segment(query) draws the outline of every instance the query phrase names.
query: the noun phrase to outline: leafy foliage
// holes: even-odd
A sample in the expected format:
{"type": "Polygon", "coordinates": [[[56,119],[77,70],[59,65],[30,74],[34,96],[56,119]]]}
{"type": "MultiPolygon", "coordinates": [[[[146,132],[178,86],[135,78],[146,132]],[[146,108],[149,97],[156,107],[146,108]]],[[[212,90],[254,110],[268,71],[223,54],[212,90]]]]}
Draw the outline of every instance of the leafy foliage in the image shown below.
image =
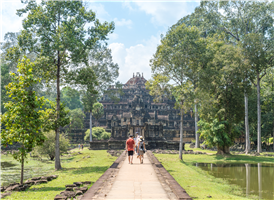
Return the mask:
{"type": "Polygon", "coordinates": [[[11,82],[11,78],[9,72],[10,72],[9,67],[9,66],[5,64],[1,64],[1,112],[2,114],[6,112],[6,110],[4,106],[4,102],[9,102],[7,101],[11,100],[7,94],[7,91],[5,86],[9,84],[11,82]]]}
{"type": "Polygon", "coordinates": [[[37,97],[35,91],[32,90],[33,85],[40,81],[40,80],[34,77],[32,71],[34,64],[28,59],[25,58],[18,63],[18,74],[10,73],[12,82],[11,82],[6,86],[7,94],[12,100],[4,104],[6,111],[1,118],[1,123],[4,127],[1,132],[1,142],[3,145],[8,144],[18,143],[21,145],[19,149],[18,153],[13,154],[14,159],[18,160],[22,164],[21,179],[21,185],[23,180],[23,168],[24,160],[27,156],[27,153],[31,151],[36,145],[40,145],[45,141],[45,137],[41,131],[41,129],[45,127],[46,120],[46,116],[39,110],[45,103],[44,97],[37,97]]]}
{"type": "MultiPolygon", "coordinates": [[[[55,132],[51,130],[51,131],[44,133],[44,134],[46,138],[44,142],[41,146],[37,146],[34,148],[34,152],[36,152],[41,155],[47,155],[52,160],[54,160],[55,154],[55,132]]],[[[60,154],[65,153],[67,152],[69,145],[69,139],[68,139],[63,135],[65,134],[60,134],[59,138],[60,144],[60,154]]]]}
{"type": "Polygon", "coordinates": [[[62,101],[65,105],[67,107],[71,110],[84,107],[82,106],[80,99],[80,91],[79,93],[76,89],[72,89],[72,88],[68,86],[63,88],[62,87],[61,94],[61,99],[62,101]]]}
{"type": "Polygon", "coordinates": [[[233,132],[233,134],[229,134],[227,130],[227,126],[229,126],[228,122],[226,121],[220,121],[217,119],[213,119],[212,122],[206,122],[202,120],[199,121],[198,124],[201,127],[199,131],[201,133],[200,138],[204,139],[205,141],[204,143],[210,147],[212,147],[216,146],[219,148],[223,149],[223,152],[227,152],[224,149],[224,147],[228,147],[233,145],[235,137],[240,135],[239,127],[237,126],[233,126],[231,132],[233,132]],[[232,138],[231,135],[235,135],[232,138]]]}
{"type": "MultiPolygon", "coordinates": [[[[96,127],[92,128],[92,138],[96,139],[97,140],[106,140],[110,138],[111,134],[111,133],[105,131],[105,129],[101,127],[96,127]]],[[[84,133],[86,134],[84,139],[87,141],[89,141],[90,137],[90,131],[89,129],[84,133]]]]}
{"type": "Polygon", "coordinates": [[[70,128],[75,128],[82,129],[84,125],[84,119],[86,116],[80,108],[76,108],[78,109],[70,110],[69,114],[70,118],[70,128]]]}
{"type": "MultiPolygon", "coordinates": [[[[8,50],[7,57],[11,58],[15,60],[19,58],[21,53],[26,52],[36,52],[36,68],[37,74],[39,74],[49,83],[56,82],[56,109],[57,113],[56,120],[60,119],[61,104],[60,103],[60,87],[61,81],[67,81],[71,79],[69,71],[69,66],[75,65],[76,69],[88,66],[88,56],[89,52],[98,42],[106,40],[106,36],[114,30],[114,23],[100,23],[98,19],[96,19],[94,12],[86,10],[82,1],[42,1],[40,5],[33,0],[25,2],[28,4],[22,9],[17,10],[17,14],[21,16],[26,13],[28,14],[26,19],[23,20],[23,29],[18,39],[18,45],[8,50]]],[[[56,145],[55,166],[56,170],[61,169],[58,135],[59,135],[59,126],[55,126],[56,138],[56,145]]],[[[88,81],[93,82],[94,78],[88,81]]]]}
{"type": "Polygon", "coordinates": [[[104,114],[104,109],[103,104],[102,104],[98,102],[96,102],[93,106],[92,112],[93,116],[97,121],[97,127],[98,125],[98,121],[104,114]]]}

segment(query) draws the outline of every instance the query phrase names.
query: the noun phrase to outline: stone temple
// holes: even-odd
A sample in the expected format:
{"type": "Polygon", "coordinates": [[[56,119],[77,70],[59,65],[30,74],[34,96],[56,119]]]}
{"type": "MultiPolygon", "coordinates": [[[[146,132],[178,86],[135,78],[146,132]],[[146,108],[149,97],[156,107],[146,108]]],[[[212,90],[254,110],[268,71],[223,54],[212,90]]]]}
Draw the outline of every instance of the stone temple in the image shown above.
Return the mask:
{"type": "MultiPolygon", "coordinates": [[[[165,99],[160,103],[155,103],[149,92],[145,87],[146,80],[141,73],[137,72],[133,77],[128,80],[122,87],[122,95],[116,95],[119,97],[119,101],[114,102],[107,94],[104,94],[100,102],[104,105],[104,116],[98,120],[99,126],[103,127],[107,130],[111,131],[111,138],[107,141],[94,141],[90,143],[90,149],[124,149],[126,140],[130,134],[135,134],[137,132],[145,138],[147,150],[156,148],[161,149],[179,149],[179,133],[180,119],[179,110],[174,109],[175,99],[165,99]]],[[[192,111],[188,111],[184,116],[183,132],[184,142],[189,142],[196,137],[195,136],[194,115],[192,115],[192,111]]],[[[108,89],[114,92],[118,89],[113,86],[108,89]]]]}

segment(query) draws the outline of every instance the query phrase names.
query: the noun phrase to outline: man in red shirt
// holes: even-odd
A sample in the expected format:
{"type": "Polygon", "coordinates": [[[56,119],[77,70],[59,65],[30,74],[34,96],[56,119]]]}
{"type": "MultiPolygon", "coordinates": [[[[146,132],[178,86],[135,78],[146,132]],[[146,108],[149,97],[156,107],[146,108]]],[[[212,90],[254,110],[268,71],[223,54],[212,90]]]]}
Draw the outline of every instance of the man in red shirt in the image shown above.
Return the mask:
{"type": "Polygon", "coordinates": [[[128,156],[129,164],[133,164],[133,155],[135,143],[133,137],[133,135],[130,135],[130,137],[126,142],[126,151],[128,152],[128,156]],[[130,158],[131,156],[131,160],[130,158]]]}

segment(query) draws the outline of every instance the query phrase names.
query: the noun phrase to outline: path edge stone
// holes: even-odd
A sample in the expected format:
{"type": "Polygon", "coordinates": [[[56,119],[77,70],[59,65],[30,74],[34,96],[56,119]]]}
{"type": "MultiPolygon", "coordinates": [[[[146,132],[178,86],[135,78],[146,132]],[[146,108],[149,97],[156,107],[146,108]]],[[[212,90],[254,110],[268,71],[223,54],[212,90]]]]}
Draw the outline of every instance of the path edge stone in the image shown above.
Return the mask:
{"type": "Polygon", "coordinates": [[[151,151],[147,151],[147,154],[153,167],[155,170],[157,169],[165,181],[165,183],[169,186],[172,191],[176,196],[178,199],[179,200],[193,200],[181,186],[170,174],[159,161],[154,155],[151,151]]]}
{"type": "Polygon", "coordinates": [[[123,152],[114,162],[104,173],[88,190],[81,198],[81,200],[89,200],[95,198],[95,197],[100,191],[104,186],[105,182],[109,179],[115,169],[120,168],[120,165],[124,160],[126,156],[125,152],[124,154],[123,152]]]}

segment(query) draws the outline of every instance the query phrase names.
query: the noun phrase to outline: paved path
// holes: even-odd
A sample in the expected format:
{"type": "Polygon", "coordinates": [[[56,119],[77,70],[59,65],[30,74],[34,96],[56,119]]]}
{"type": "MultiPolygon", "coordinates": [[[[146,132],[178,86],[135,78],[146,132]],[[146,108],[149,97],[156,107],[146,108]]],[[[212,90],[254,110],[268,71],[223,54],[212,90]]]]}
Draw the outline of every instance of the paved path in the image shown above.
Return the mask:
{"type": "Polygon", "coordinates": [[[128,164],[128,158],[124,161],[120,169],[110,190],[104,199],[108,200],[113,199],[117,200],[118,199],[143,199],[141,200],[150,199],[160,200],[165,199],[165,200],[170,199],[161,184],[147,156],[145,156],[144,163],[140,165],[139,159],[137,160],[135,153],[133,160],[133,164],[128,164]]]}

